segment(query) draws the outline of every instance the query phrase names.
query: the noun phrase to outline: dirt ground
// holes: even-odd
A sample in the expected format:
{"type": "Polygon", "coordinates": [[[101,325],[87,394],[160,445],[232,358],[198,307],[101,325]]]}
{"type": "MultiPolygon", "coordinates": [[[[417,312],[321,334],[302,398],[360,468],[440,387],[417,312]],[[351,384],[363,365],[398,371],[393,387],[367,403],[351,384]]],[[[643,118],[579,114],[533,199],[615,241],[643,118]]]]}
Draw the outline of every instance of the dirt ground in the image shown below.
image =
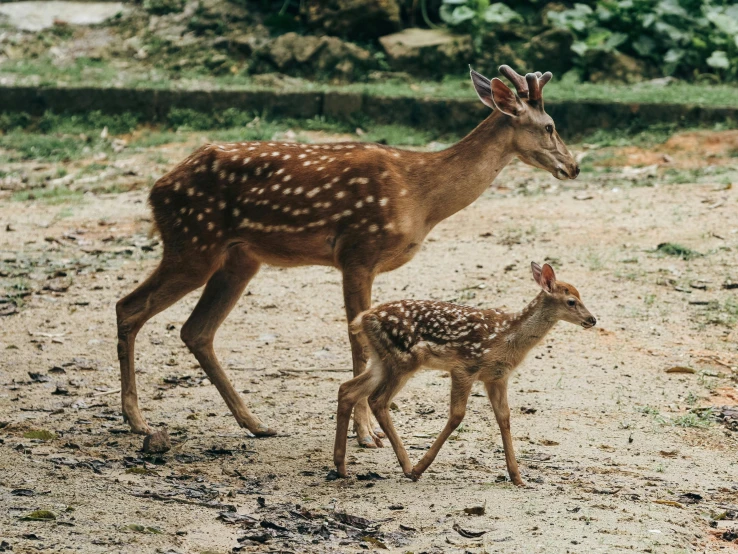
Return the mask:
{"type": "MultiPolygon", "coordinates": [[[[87,194],[54,201],[1,199],[0,232],[1,275],[7,299],[16,299],[17,312],[0,318],[0,552],[738,552],[738,434],[721,420],[722,407],[738,405],[738,182],[737,133],[686,133],[651,149],[575,145],[584,170],[577,182],[557,181],[516,161],[475,204],[436,227],[416,258],[398,271],[379,277],[373,299],[438,298],[487,307],[502,306],[515,311],[537,293],[527,266],[530,261],[551,261],[561,278],[577,286],[599,325],[589,332],[560,322],[511,379],[512,428],[519,462],[529,488],[517,489],[507,479],[497,424],[480,386],[474,391],[464,423],[418,483],[403,478],[390,447],[366,451],[349,441],[349,480],[330,480],[337,386],[351,375],[339,275],[334,269],[262,269],[216,337],[218,354],[252,410],[280,432],[279,437],[255,440],[239,427],[180,339],[178,331],[192,310],[199,294],[193,294],[149,322],[136,341],[140,401],[149,424],[168,427],[172,451],[160,456],[143,454],[141,436],[130,434],[120,415],[114,305],[155,267],[160,251],[145,202],[148,176],[157,177],[195,146],[193,141],[120,157],[103,178],[124,187],[139,183],[130,193],[87,194]],[[36,510],[52,511],[54,518],[42,521],[23,520],[36,510]],[[676,243],[691,250],[657,249],[659,243],[676,243]],[[685,367],[694,373],[667,373],[667,368],[685,367]]],[[[398,397],[392,417],[413,458],[419,458],[446,421],[449,379],[437,371],[422,372],[398,397]]],[[[52,167],[27,163],[28,172],[44,172],[52,167]]],[[[14,303],[0,303],[0,314],[16,311],[14,303]]]]}

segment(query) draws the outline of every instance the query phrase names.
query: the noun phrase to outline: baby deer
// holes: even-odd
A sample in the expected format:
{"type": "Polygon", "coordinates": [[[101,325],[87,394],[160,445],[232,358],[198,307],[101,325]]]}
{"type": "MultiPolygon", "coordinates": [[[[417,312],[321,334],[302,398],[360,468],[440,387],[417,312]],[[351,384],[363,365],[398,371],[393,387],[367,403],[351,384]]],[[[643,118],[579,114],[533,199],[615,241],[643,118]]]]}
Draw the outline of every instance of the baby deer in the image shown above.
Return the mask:
{"type": "Polygon", "coordinates": [[[338,473],[347,477],[345,457],[349,420],[353,405],[367,397],[372,411],[392,445],[405,475],[416,481],[433,461],[444,443],[462,421],[473,382],[479,380],[484,383],[500,429],[509,476],[515,485],[524,486],[513,450],[507,394],[508,377],[529,352],[560,319],[590,329],[597,321],[583,304],[577,290],[571,285],[557,280],[551,266],[531,263],[532,274],[543,291],[521,312],[512,314],[493,309],[485,310],[438,301],[404,300],[380,305],[360,314],[351,324],[351,330],[370,355],[369,370],[342,384],[339,390],[334,460],[338,473]],[[392,399],[414,373],[422,367],[449,371],[451,379],[450,415],[445,427],[421,460],[413,467],[401,440],[391,421],[389,407],[392,399]]]}

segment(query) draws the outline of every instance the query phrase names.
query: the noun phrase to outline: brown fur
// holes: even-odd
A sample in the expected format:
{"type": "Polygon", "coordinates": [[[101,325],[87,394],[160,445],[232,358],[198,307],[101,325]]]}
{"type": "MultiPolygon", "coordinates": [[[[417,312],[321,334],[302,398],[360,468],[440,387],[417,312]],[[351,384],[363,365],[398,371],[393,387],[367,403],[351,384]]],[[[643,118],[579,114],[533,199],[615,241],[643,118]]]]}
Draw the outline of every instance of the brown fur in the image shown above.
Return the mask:
{"type": "MultiPolygon", "coordinates": [[[[552,268],[546,264],[542,273],[550,278],[547,282],[540,278],[541,293],[521,312],[513,313],[475,308],[437,301],[405,300],[379,305],[361,314],[351,325],[352,331],[367,350],[372,361],[367,372],[341,385],[339,393],[334,459],[339,474],[346,476],[345,455],[348,418],[354,404],[365,398],[390,441],[406,476],[416,480],[433,461],[445,441],[464,417],[466,404],[473,382],[479,380],[485,384],[501,431],[508,470],[512,481],[518,485],[522,485],[512,445],[507,402],[507,383],[509,376],[531,350],[560,319],[588,327],[594,326],[595,320],[581,302],[579,294],[573,286],[556,281],[552,268]],[[450,416],[446,426],[423,458],[413,467],[391,420],[388,409],[391,401],[412,375],[423,367],[441,369],[450,372],[452,385],[450,416]],[[553,292],[546,292],[551,284],[553,292]]],[[[534,278],[539,267],[533,263],[534,278]]]]}
{"type": "MultiPolygon", "coordinates": [[[[376,144],[350,143],[311,145],[284,142],[254,141],[204,145],[155,183],[149,200],[163,244],[163,257],[158,268],[137,289],[116,304],[123,413],[135,432],[144,433],[151,431],[139,410],[135,379],[135,337],[146,321],[190,292],[206,284],[201,299],[180,334],[226,402],[239,424],[260,436],[275,432],[253,415],[228,380],[215,355],[212,343],[215,333],[262,264],[281,266],[322,265],[335,267],[342,272],[345,310],[349,322],[371,305],[371,286],[376,275],[403,266],[417,253],[424,239],[437,223],[473,202],[515,155],[538,167],[543,167],[560,178],[575,178],[576,163],[556,135],[544,130],[550,119],[540,107],[519,102],[515,119],[497,110],[460,142],[441,152],[411,152],[376,144]]],[[[365,402],[358,406],[354,418],[359,440],[365,447],[378,445],[380,435],[370,428],[369,408],[365,402]]],[[[361,374],[367,362],[355,335],[350,335],[354,374],[361,374]]],[[[487,79],[478,74],[477,84],[492,95],[487,79]]],[[[494,105],[488,96],[484,102],[494,105]]]]}

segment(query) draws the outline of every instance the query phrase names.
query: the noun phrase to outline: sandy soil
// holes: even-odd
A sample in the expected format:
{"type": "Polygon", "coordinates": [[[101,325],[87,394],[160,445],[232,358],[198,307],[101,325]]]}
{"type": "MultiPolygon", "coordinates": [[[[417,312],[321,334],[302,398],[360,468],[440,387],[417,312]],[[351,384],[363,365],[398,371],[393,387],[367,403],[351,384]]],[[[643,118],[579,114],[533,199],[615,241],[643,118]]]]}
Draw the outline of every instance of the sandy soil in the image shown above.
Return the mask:
{"type": "MultiPolygon", "coordinates": [[[[238,426],[179,338],[179,329],[198,300],[195,293],[148,323],[137,340],[138,380],[142,406],[150,424],[168,427],[174,449],[161,457],[141,454],[142,437],[129,434],[119,412],[114,303],[154,269],[161,249],[149,232],[145,187],[122,194],[93,195],[59,204],[2,200],[1,271],[6,294],[26,293],[17,313],[0,318],[0,538],[16,552],[268,552],[347,552],[385,549],[398,552],[737,552],[728,530],[738,527],[738,436],[714,417],[723,405],[736,405],[738,290],[722,287],[737,280],[738,190],[725,186],[725,174],[735,181],[737,161],[726,154],[737,138],[700,133],[683,135],[656,149],[578,149],[593,169],[566,186],[516,162],[477,203],[438,226],[411,264],[377,279],[374,299],[430,298],[518,309],[537,292],[528,270],[529,261],[551,261],[560,277],[576,285],[600,324],[591,332],[560,323],[511,380],[512,431],[527,489],[516,489],[507,480],[498,429],[480,386],[474,391],[465,422],[417,484],[402,477],[391,449],[363,450],[349,441],[350,480],[329,481],[336,391],[350,367],[338,272],[325,268],[263,269],[222,328],[215,345],[234,382],[254,411],[282,433],[276,438],[254,440],[238,426]],[[675,169],[728,167],[714,180],[706,170],[685,184],[666,184],[675,169]],[[663,242],[675,242],[703,254],[687,261],[654,250],[663,242]],[[23,521],[22,517],[38,509],[54,512],[55,521],[23,521]],[[23,436],[36,429],[52,432],[48,440],[23,436]],[[666,373],[673,366],[691,367],[696,373],[666,373]],[[484,515],[468,515],[463,509],[483,506],[484,515]]],[[[445,424],[449,381],[440,372],[428,371],[413,380],[399,396],[393,420],[416,459],[445,424]]],[[[137,164],[139,176],[111,176],[124,184],[161,172],[193,145],[158,147],[159,161],[133,156],[126,163],[137,164]]]]}

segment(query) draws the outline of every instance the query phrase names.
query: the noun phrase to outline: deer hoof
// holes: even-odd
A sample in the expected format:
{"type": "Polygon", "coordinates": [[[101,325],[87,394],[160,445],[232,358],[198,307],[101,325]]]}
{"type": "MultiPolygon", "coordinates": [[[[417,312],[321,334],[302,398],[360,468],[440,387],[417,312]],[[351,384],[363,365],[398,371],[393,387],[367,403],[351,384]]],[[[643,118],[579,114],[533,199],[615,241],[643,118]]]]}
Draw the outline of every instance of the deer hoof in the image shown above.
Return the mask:
{"type": "Polygon", "coordinates": [[[408,478],[412,480],[413,482],[417,482],[421,476],[421,473],[415,471],[417,470],[414,469],[409,472],[404,472],[404,475],[408,478]]]}
{"type": "Polygon", "coordinates": [[[359,446],[366,448],[376,448],[381,446],[381,441],[377,438],[370,435],[362,437],[358,437],[359,446]]]}
{"type": "Polygon", "coordinates": [[[129,425],[132,433],[142,435],[150,435],[153,431],[148,425],[143,418],[139,417],[128,417],[124,412],[123,417],[125,423],[126,421],[129,425]]]}
{"type": "Polygon", "coordinates": [[[269,437],[278,435],[277,431],[271,428],[266,425],[261,425],[254,429],[248,429],[255,437],[269,437]]]}

